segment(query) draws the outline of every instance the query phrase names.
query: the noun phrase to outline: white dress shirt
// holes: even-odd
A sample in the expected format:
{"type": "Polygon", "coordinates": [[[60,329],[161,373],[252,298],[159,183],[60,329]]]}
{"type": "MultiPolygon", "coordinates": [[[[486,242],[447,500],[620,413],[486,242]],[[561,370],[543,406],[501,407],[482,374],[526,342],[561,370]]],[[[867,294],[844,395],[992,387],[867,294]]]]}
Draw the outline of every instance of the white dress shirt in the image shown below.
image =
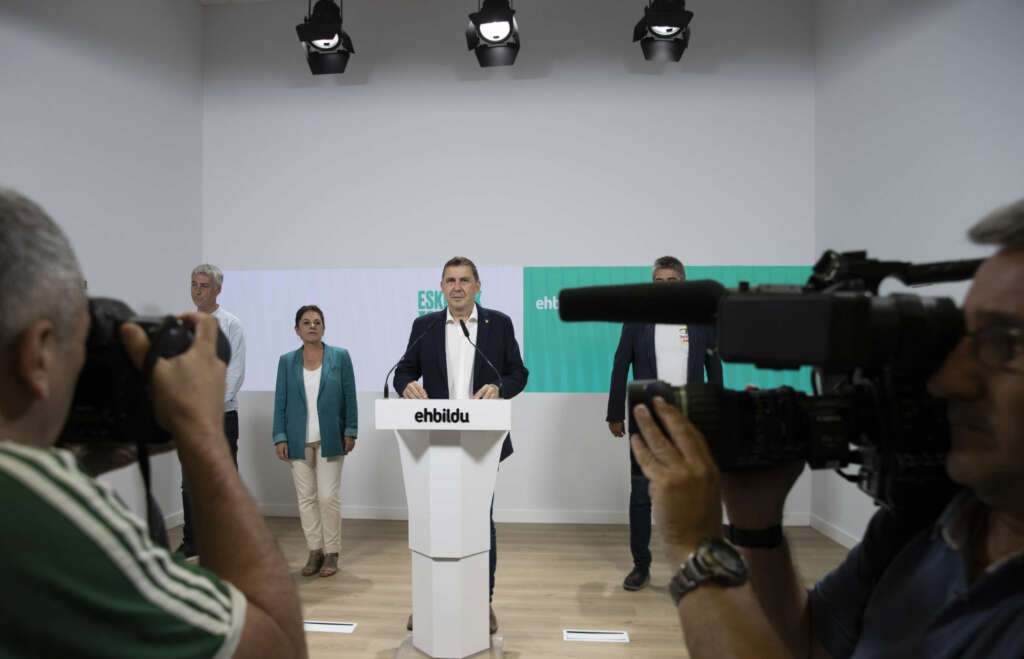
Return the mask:
{"type": "MultiPolygon", "coordinates": [[[[446,359],[449,395],[449,399],[469,399],[474,395],[472,377],[476,351],[463,334],[460,324],[453,318],[450,309],[446,313],[446,359]]],[[[478,321],[478,311],[474,303],[471,314],[466,324],[471,340],[476,344],[478,321]]]]}
{"type": "Polygon", "coordinates": [[[656,324],[655,329],[655,351],[657,374],[659,379],[676,386],[682,386],[687,384],[689,341],[687,325],[663,324],[656,324]]]}
{"type": "Polygon", "coordinates": [[[237,394],[243,384],[245,375],[245,339],[244,330],[239,319],[219,305],[212,314],[217,320],[220,328],[227,337],[231,348],[231,355],[227,368],[225,398],[225,412],[238,411],[237,394]]]}

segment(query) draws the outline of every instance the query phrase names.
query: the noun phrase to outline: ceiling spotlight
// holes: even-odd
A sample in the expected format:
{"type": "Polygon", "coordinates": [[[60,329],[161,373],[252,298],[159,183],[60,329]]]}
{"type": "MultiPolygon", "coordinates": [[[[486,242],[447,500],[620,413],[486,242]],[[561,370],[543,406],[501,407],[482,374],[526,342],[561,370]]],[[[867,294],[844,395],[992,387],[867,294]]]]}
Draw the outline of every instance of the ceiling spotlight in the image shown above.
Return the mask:
{"type": "Polygon", "coordinates": [[[307,54],[307,60],[311,73],[315,75],[326,74],[344,73],[350,54],[354,53],[352,41],[342,28],[342,13],[341,0],[318,0],[312,10],[307,9],[307,15],[303,23],[296,26],[298,37],[304,44],[307,54]]]}
{"type": "Polygon", "coordinates": [[[478,4],[478,11],[469,15],[469,22],[466,33],[468,49],[474,51],[481,67],[506,66],[514,63],[520,47],[518,26],[509,0],[483,0],[482,5],[478,4]]]}
{"type": "Polygon", "coordinates": [[[633,42],[640,41],[645,59],[664,62],[678,62],[689,43],[690,35],[689,25],[694,15],[685,9],[685,0],[651,0],[644,11],[644,16],[634,28],[633,42]]]}

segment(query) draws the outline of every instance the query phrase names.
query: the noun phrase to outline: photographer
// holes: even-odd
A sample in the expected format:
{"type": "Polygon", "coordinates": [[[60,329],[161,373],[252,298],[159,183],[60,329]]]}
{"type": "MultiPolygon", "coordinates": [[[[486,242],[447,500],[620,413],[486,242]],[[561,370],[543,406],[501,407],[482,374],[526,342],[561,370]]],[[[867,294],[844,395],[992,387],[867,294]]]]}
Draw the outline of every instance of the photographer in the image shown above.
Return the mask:
{"type": "MultiPolygon", "coordinates": [[[[121,656],[149,657],[306,656],[299,604],[286,567],[259,512],[240,481],[223,437],[224,364],[216,356],[217,321],[206,314],[186,314],[182,319],[196,330],[194,344],[177,358],[157,360],[151,376],[156,419],[170,432],[192,482],[203,567],[194,566],[150,542],[144,523],[131,514],[110,487],[84,474],[68,451],[52,448],[65,422],[86,352],[89,317],[81,270],[65,235],[35,203],[12,191],[0,188],[0,498],[5,504],[2,518],[3,556],[0,578],[5,587],[0,612],[6,630],[0,638],[0,655],[14,657],[121,656]]],[[[136,366],[142,365],[149,339],[139,326],[125,325],[121,339],[136,366]]],[[[103,464],[102,456],[91,455],[88,464],[103,464]]]]}
{"type": "Polygon", "coordinates": [[[839,566],[808,591],[800,583],[780,528],[785,497],[804,467],[802,462],[758,472],[719,474],[701,434],[675,409],[657,397],[651,410],[641,405],[634,410],[641,435],[630,438],[635,454],[650,482],[656,519],[671,560],[693,566],[693,554],[712,556],[722,541],[721,500],[725,505],[733,528],[728,531],[746,562],[747,583],[742,565],[709,570],[709,580],[692,579],[693,569],[681,573],[677,608],[691,657],[760,657],[793,655],[801,657],[1024,657],[1024,499],[1024,205],[1023,201],[993,213],[970,231],[972,240],[1001,247],[977,272],[964,306],[967,333],[929,380],[930,393],[947,401],[952,440],[945,470],[963,489],[936,519],[916,519],[880,509],[872,519],[862,540],[839,566]],[[670,437],[660,432],[651,414],[661,419],[670,437]]]}

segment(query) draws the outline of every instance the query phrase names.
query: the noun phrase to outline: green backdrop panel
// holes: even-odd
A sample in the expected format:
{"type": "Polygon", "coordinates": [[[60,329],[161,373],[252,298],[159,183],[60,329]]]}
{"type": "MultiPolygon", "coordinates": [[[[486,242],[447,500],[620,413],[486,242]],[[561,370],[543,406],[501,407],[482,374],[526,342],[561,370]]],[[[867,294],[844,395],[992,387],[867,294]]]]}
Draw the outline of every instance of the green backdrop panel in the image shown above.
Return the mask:
{"type": "MultiPolygon", "coordinates": [[[[523,330],[524,358],[531,373],[526,391],[544,393],[603,393],[608,391],[613,357],[622,327],[616,323],[563,323],[558,316],[557,297],[560,290],[575,287],[650,282],[650,266],[632,267],[536,267],[524,269],[523,280],[524,301],[523,330]]],[[[764,283],[804,283],[811,272],[809,266],[688,266],[687,279],[714,279],[728,287],[736,287],[740,281],[747,281],[754,285],[764,283]]],[[[810,368],[797,371],[775,371],[755,368],[746,364],[723,364],[725,387],[739,389],[749,383],[765,389],[785,385],[809,392],[810,368]]]]}

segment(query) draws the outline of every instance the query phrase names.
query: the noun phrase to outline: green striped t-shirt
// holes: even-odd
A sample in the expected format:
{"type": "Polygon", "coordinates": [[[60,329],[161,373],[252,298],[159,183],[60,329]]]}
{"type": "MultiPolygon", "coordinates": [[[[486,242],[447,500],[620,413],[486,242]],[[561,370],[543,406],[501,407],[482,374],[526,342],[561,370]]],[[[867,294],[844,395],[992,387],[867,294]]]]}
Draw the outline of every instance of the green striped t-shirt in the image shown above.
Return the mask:
{"type": "Polygon", "coordinates": [[[60,449],[40,449],[0,440],[0,627],[0,657],[109,657],[140,658],[231,657],[241,636],[246,612],[246,599],[233,585],[151,543],[145,523],[129,511],[110,486],[82,473],[71,453],[60,449]]]}

